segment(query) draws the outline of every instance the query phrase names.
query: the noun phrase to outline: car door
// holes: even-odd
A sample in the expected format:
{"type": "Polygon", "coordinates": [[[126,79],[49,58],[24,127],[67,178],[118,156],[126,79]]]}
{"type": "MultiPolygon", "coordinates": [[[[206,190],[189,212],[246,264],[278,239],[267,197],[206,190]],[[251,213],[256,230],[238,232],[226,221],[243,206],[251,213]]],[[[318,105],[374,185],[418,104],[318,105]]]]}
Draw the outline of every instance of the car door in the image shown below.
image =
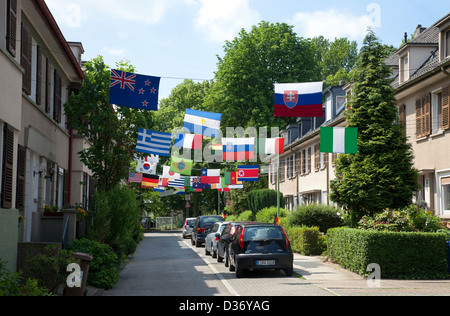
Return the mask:
{"type": "Polygon", "coordinates": [[[223,260],[225,252],[225,248],[224,248],[231,228],[231,224],[228,224],[223,230],[218,242],[217,247],[217,258],[218,262],[221,262],[223,260]]]}

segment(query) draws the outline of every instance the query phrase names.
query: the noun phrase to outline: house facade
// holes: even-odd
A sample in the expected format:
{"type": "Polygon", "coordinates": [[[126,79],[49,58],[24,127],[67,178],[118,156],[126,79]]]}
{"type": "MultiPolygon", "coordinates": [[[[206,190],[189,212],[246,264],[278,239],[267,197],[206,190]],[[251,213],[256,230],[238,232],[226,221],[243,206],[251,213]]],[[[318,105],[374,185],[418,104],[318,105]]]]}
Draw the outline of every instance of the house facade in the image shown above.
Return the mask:
{"type": "MultiPolygon", "coordinates": [[[[407,137],[412,146],[415,168],[419,170],[418,182],[422,186],[414,199],[418,202],[426,202],[428,209],[445,220],[450,220],[450,13],[426,29],[420,25],[416,29],[413,40],[406,43],[386,59],[385,63],[393,69],[392,85],[396,92],[400,122],[405,123],[407,137]]],[[[315,203],[329,204],[329,181],[335,178],[333,164],[336,154],[320,154],[320,123],[310,118],[300,118],[298,122],[298,138],[294,140],[290,139],[291,128],[284,131],[286,140],[285,153],[280,156],[280,189],[286,200],[287,209],[293,209],[297,205],[315,203]]],[[[325,126],[345,127],[347,124],[341,115],[346,102],[345,95],[351,93],[351,84],[339,88],[340,92],[333,87],[324,91],[325,101],[324,106],[325,126]]],[[[277,174],[276,157],[271,157],[271,163],[269,177],[269,187],[276,190],[276,180],[277,174]]]]}
{"type": "Polygon", "coordinates": [[[7,266],[10,270],[15,270],[18,242],[58,242],[62,235],[62,219],[47,220],[42,214],[42,207],[46,204],[57,209],[76,203],[83,203],[88,190],[87,185],[80,185],[81,180],[89,180],[88,170],[81,165],[77,153],[86,145],[85,140],[75,137],[73,131],[69,129],[63,106],[68,100],[70,94],[78,90],[84,77],[80,62],[83,49],[81,43],[67,43],[47,6],[43,0],[0,0],[0,70],[0,139],[1,187],[0,232],[0,259],[8,261],[7,266]]]}
{"type": "Polygon", "coordinates": [[[406,126],[406,133],[413,150],[415,167],[419,170],[419,183],[422,187],[416,197],[416,201],[425,201],[430,210],[445,219],[450,219],[450,112],[449,108],[450,88],[450,13],[428,28],[418,26],[414,35],[414,39],[404,45],[388,58],[387,62],[394,70],[395,80],[393,84],[398,102],[400,119],[406,126]]]}
{"type": "MultiPolygon", "coordinates": [[[[342,86],[334,86],[328,88],[323,92],[324,98],[323,110],[324,116],[321,118],[299,118],[296,125],[289,126],[282,133],[285,140],[285,150],[284,154],[280,155],[280,191],[283,195],[286,201],[285,208],[289,210],[294,210],[298,205],[319,204],[329,204],[329,182],[334,179],[334,161],[338,155],[320,152],[320,126],[345,126],[346,123],[342,115],[346,102],[346,93],[342,86]]],[[[277,190],[277,157],[271,155],[266,162],[270,162],[269,173],[269,188],[277,190]]]]}

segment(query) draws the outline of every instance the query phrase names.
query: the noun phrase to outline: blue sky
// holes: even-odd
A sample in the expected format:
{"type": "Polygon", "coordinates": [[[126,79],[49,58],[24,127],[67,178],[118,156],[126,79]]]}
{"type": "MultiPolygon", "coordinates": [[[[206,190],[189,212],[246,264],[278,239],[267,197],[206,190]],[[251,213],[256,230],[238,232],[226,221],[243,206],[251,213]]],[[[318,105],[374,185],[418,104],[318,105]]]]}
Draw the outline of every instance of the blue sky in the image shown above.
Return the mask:
{"type": "Polygon", "coordinates": [[[368,26],[372,26],[382,43],[400,46],[404,33],[412,34],[419,23],[425,27],[430,26],[450,12],[450,1],[446,0],[419,1],[415,0],[382,0],[378,1],[352,0],[318,0],[314,1],[294,0],[108,0],[45,0],[67,40],[82,42],[85,50],[83,60],[89,60],[101,54],[109,66],[113,67],[116,61],[130,60],[140,74],[162,77],[160,89],[160,99],[168,96],[173,88],[185,79],[213,79],[217,66],[217,55],[223,56],[223,47],[226,40],[233,40],[242,28],[248,30],[262,20],[272,22],[285,22],[293,26],[297,35],[306,38],[322,35],[332,40],[336,37],[346,37],[361,44],[368,26]]]}

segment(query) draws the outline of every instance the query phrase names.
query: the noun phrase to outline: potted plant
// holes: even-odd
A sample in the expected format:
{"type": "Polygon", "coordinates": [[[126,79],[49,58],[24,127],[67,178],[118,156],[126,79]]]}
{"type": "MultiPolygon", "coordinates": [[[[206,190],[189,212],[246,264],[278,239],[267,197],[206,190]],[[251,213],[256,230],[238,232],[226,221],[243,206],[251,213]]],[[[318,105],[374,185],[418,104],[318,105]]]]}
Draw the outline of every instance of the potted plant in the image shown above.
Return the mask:
{"type": "Polygon", "coordinates": [[[59,212],[59,208],[57,206],[53,206],[53,207],[48,204],[45,204],[43,208],[43,216],[56,217],[60,216],[59,217],[63,216],[63,213],[59,212]]]}

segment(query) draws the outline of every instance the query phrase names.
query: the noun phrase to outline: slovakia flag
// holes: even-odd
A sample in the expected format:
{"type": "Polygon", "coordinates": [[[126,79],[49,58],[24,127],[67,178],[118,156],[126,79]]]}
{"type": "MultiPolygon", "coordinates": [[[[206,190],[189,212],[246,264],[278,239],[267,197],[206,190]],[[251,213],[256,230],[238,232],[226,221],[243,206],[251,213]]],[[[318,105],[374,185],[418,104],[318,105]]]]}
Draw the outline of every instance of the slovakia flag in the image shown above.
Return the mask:
{"type": "Polygon", "coordinates": [[[323,117],[322,102],[322,98],[323,82],[312,82],[308,83],[282,84],[275,84],[275,117],[323,117]]]}

